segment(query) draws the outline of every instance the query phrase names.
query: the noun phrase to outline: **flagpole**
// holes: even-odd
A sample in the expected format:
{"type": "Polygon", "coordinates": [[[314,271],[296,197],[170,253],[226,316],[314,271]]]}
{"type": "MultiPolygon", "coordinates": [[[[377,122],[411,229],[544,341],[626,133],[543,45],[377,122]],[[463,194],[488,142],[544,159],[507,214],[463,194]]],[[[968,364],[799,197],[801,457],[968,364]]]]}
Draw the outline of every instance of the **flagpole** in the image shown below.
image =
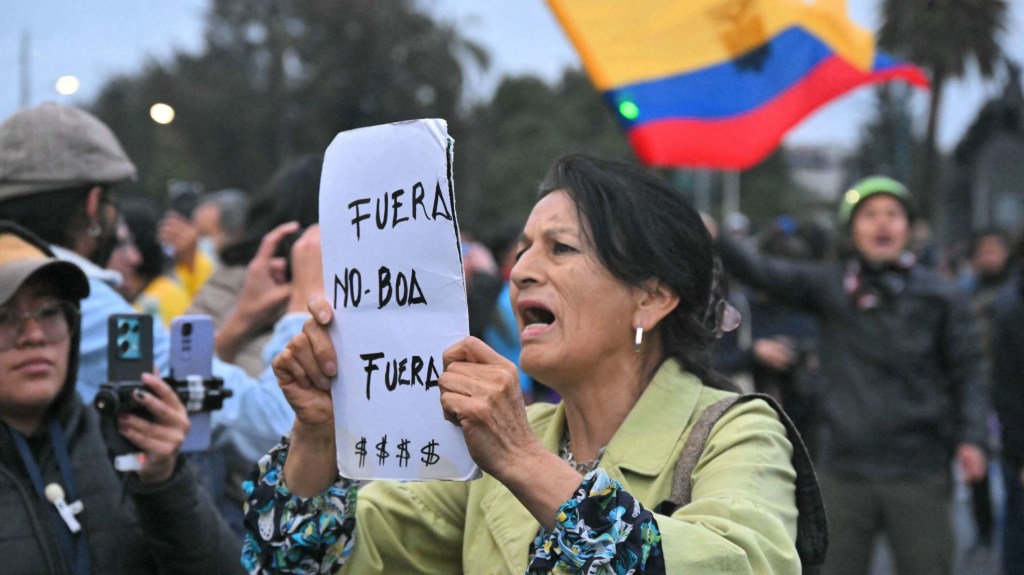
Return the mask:
{"type": "Polygon", "coordinates": [[[712,173],[708,170],[699,169],[694,171],[695,181],[696,202],[698,210],[707,213],[712,213],[712,173]]]}
{"type": "Polygon", "coordinates": [[[26,28],[22,33],[20,49],[19,68],[20,91],[19,106],[23,108],[28,106],[31,100],[30,81],[30,63],[31,37],[29,32],[26,28]]]}
{"type": "Polygon", "coordinates": [[[737,170],[728,170],[723,172],[723,218],[734,213],[740,213],[740,172],[737,170]]]}

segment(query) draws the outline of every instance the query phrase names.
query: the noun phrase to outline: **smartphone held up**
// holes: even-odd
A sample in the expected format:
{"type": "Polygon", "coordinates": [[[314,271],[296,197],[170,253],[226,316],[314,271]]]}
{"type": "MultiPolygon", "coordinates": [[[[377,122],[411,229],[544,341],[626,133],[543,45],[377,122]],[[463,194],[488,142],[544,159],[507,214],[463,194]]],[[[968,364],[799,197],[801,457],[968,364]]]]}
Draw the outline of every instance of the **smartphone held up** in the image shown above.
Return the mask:
{"type": "MultiPolygon", "coordinates": [[[[223,402],[232,395],[231,390],[225,389],[223,380],[212,376],[213,346],[213,327],[211,317],[202,315],[187,315],[173,319],[171,330],[170,373],[164,378],[185,406],[190,415],[191,430],[182,447],[182,451],[199,451],[209,447],[211,433],[210,412],[223,408],[223,402]]],[[[116,429],[116,417],[124,412],[151,419],[150,413],[135,400],[135,393],[140,390],[146,393],[146,387],[141,381],[142,374],[153,370],[153,317],[145,314],[115,314],[108,319],[108,382],[101,385],[93,404],[104,418],[107,428],[116,429]]],[[[106,433],[116,456],[136,450],[115,431],[106,433]]]]}

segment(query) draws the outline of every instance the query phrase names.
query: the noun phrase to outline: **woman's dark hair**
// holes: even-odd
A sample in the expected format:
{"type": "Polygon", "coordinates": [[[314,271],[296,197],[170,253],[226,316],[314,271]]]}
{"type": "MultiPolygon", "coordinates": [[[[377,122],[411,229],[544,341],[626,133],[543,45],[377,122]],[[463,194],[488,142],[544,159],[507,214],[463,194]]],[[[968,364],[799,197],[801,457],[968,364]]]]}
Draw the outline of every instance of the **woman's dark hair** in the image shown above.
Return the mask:
{"type": "Polygon", "coordinates": [[[627,285],[639,287],[652,278],[661,279],[680,299],[679,305],[658,325],[665,358],[675,358],[683,368],[693,373],[709,386],[731,390],[735,388],[728,379],[710,369],[709,346],[717,337],[724,307],[723,275],[708,231],[700,215],[679,192],[662,179],[637,165],[579,155],[567,155],[556,161],[540,187],[538,199],[558,190],[564,190],[573,201],[599,259],[611,274],[627,285]]]}
{"type": "Polygon", "coordinates": [[[120,202],[121,214],[134,239],[135,244],[142,259],[136,269],[137,273],[145,279],[147,284],[168,270],[171,264],[171,260],[164,251],[157,237],[157,232],[160,217],[156,205],[147,199],[139,198],[126,198],[120,202]]]}
{"type": "MultiPolygon", "coordinates": [[[[227,265],[246,265],[255,255],[264,236],[279,225],[291,221],[297,221],[303,229],[319,221],[319,203],[318,198],[323,159],[323,155],[308,155],[297,158],[279,169],[259,192],[250,204],[247,217],[248,234],[221,249],[220,260],[227,265]]],[[[296,233],[290,241],[283,241],[277,252],[287,254],[291,244],[298,237],[296,233]]]]}

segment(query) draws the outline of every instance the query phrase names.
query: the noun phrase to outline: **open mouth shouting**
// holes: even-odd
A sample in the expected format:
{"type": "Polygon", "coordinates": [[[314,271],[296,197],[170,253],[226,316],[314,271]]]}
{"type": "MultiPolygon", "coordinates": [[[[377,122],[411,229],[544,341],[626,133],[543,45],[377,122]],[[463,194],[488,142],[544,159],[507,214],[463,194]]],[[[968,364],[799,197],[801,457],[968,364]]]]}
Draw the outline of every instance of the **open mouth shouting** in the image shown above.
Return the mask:
{"type": "Polygon", "coordinates": [[[545,305],[532,301],[522,301],[517,306],[522,326],[521,339],[525,342],[528,338],[540,335],[549,330],[556,320],[555,316],[545,305]]]}

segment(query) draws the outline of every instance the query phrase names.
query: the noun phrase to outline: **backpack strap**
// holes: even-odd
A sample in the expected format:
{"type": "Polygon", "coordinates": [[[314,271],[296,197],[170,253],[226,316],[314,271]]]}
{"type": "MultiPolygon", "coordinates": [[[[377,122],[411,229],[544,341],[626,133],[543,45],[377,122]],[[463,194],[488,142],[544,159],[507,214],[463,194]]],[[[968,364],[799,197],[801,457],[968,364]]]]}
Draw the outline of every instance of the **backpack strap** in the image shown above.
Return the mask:
{"type": "Polygon", "coordinates": [[[777,413],[786,430],[793,449],[792,462],[796,471],[796,501],[798,512],[798,519],[796,545],[805,573],[814,573],[824,562],[828,544],[828,533],[826,516],[815,471],[808,451],[796,427],[775,399],[767,394],[756,393],[730,396],[718,401],[704,410],[691,430],[676,465],[669,499],[658,506],[656,512],[668,515],[691,502],[692,494],[692,474],[704,450],[710,431],[726,411],[738,403],[754,399],[761,399],[770,405],[777,413]]]}

